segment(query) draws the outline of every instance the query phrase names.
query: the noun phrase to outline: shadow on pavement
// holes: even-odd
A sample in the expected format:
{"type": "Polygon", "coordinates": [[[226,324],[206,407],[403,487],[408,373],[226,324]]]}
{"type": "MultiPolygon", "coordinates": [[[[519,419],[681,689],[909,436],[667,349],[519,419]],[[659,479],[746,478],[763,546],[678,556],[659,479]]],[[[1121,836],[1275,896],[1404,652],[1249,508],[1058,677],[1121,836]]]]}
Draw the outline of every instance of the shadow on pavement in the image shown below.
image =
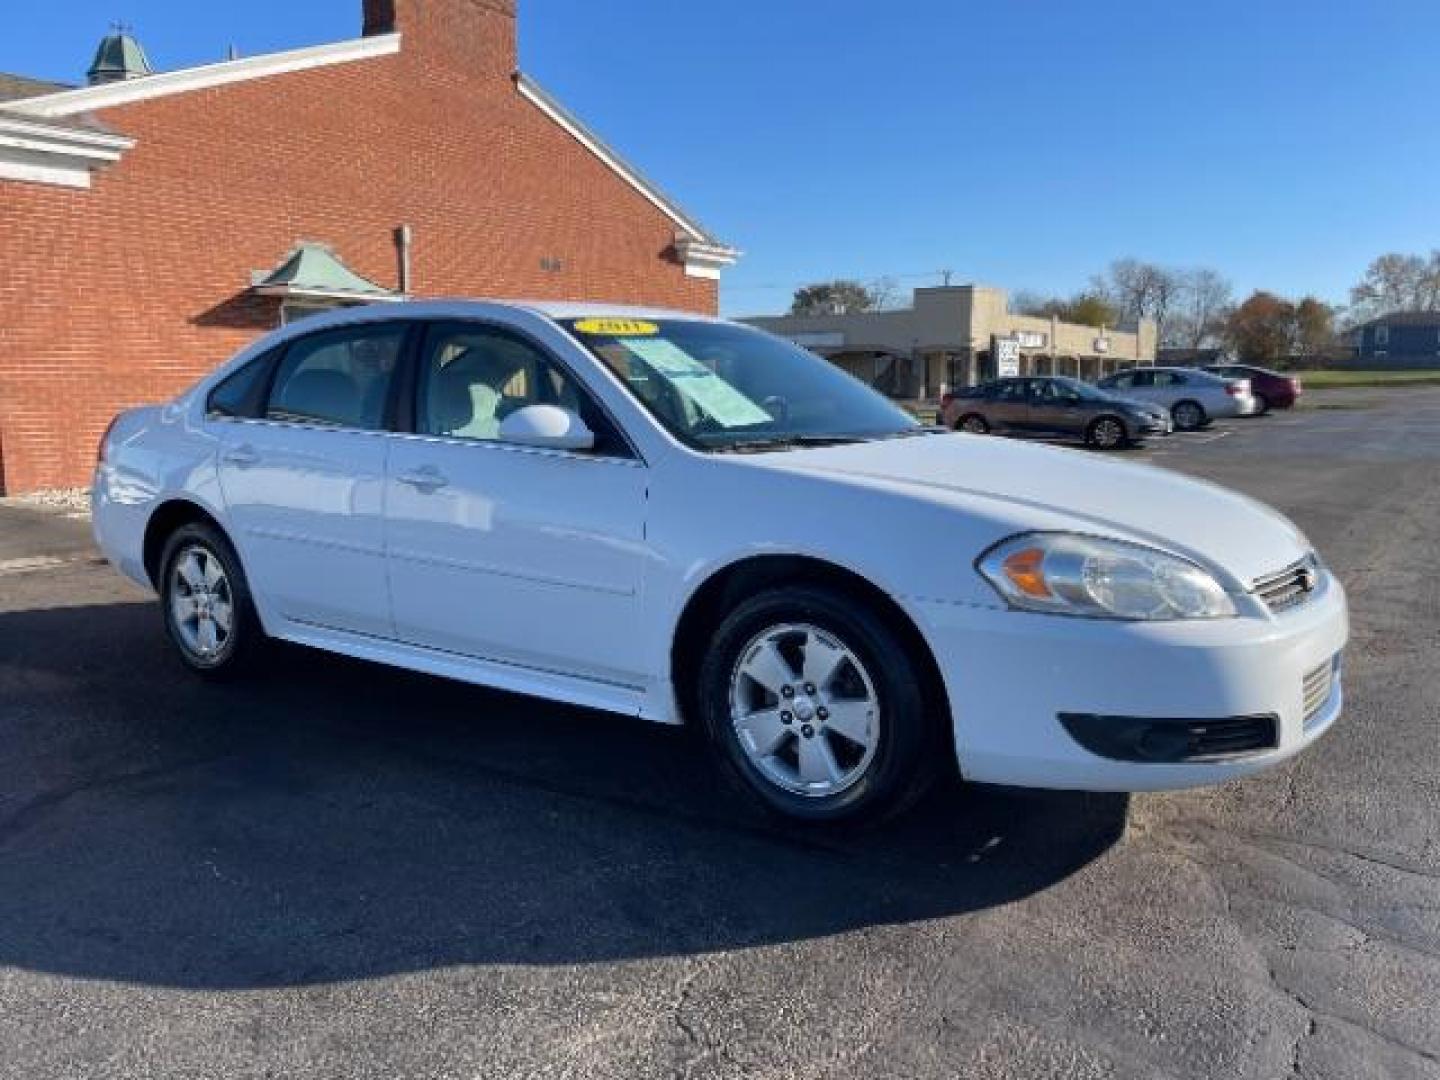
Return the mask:
{"type": "Polygon", "coordinates": [[[807,833],[759,816],[721,785],[689,734],[284,647],[252,682],[217,687],[194,680],[167,653],[153,604],[112,605],[0,614],[0,964],[85,977],[185,987],[234,988],[309,984],[468,963],[565,964],[745,948],[980,910],[1040,891],[1100,856],[1124,831],[1126,797],[1021,793],[946,785],[899,823],[847,835],[807,833]]]}

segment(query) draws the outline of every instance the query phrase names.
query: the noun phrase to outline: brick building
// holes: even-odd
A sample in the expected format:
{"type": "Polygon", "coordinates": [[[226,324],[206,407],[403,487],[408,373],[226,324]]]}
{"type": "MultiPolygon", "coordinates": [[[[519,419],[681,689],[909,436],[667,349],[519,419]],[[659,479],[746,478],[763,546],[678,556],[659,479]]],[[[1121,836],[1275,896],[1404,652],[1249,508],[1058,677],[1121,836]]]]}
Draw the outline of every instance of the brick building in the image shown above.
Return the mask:
{"type": "Polygon", "coordinates": [[[363,36],[353,40],[153,75],[134,40],[106,41],[91,71],[91,85],[73,88],[0,75],[0,493],[86,484],[98,436],[114,412],[129,405],[166,398],[258,334],[315,308],[417,295],[581,298],[715,311],[719,274],[736,256],[516,68],[516,0],[363,0],[363,36]]]}

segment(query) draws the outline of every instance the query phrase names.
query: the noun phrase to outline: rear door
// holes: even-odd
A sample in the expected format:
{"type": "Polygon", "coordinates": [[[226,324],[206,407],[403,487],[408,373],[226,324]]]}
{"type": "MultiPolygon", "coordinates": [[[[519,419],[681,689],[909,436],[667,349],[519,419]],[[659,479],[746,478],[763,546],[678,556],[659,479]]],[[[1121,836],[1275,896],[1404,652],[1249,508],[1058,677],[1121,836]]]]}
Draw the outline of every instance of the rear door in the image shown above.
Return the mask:
{"type": "Polygon", "coordinates": [[[998,381],[985,409],[987,420],[992,426],[1025,431],[1029,422],[1028,379],[1011,378],[998,381]]]}
{"type": "Polygon", "coordinates": [[[386,430],[396,370],[406,344],[409,325],[399,320],[352,325],[296,338],[277,359],[255,416],[212,419],[220,441],[218,473],[235,541],[250,584],[269,610],[296,624],[387,637],[392,633],[383,544],[383,497],[389,438],[386,430]]]}

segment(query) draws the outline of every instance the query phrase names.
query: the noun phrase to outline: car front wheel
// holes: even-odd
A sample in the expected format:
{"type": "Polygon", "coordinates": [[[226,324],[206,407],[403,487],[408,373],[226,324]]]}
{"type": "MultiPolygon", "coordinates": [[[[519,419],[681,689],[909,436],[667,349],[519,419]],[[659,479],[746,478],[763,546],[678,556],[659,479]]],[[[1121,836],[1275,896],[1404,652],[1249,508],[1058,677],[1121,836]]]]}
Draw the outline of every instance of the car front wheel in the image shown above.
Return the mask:
{"type": "Polygon", "coordinates": [[[968,414],[960,419],[956,425],[957,430],[973,434],[987,434],[990,430],[989,424],[983,417],[976,414],[968,414]]]}
{"type": "Polygon", "coordinates": [[[871,818],[900,811],[922,793],[934,775],[933,739],[940,726],[933,721],[917,666],[890,626],[861,604],[837,592],[811,585],[771,589],[741,603],[722,622],[699,671],[699,714],[732,779],[771,810],[814,823],[871,818]]]}
{"type": "Polygon", "coordinates": [[[1108,450],[1122,447],[1129,442],[1129,436],[1123,423],[1117,418],[1106,416],[1097,419],[1090,424],[1086,434],[1087,441],[1096,448],[1108,450]]]}
{"type": "Polygon", "coordinates": [[[185,665],[205,677],[222,678],[238,673],[250,660],[263,635],[238,558],[225,536],[208,524],[196,523],[182,526],[168,539],[162,556],[159,586],[167,634],[185,665]]]}
{"type": "Polygon", "coordinates": [[[1178,403],[1172,408],[1172,419],[1177,430],[1184,431],[1196,431],[1206,423],[1207,417],[1204,409],[1198,402],[1186,400],[1178,403]]]}

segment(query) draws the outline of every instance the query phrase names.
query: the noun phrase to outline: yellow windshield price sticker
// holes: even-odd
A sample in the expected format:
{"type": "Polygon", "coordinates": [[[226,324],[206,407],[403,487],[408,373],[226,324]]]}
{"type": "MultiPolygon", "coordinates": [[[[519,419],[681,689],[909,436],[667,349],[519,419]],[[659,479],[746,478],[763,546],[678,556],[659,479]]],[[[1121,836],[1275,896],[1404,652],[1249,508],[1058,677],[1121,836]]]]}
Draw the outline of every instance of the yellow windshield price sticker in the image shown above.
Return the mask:
{"type": "Polygon", "coordinates": [[[613,318],[591,318],[578,321],[574,324],[575,331],[587,335],[627,337],[640,337],[658,335],[659,327],[656,323],[640,320],[613,318]]]}

